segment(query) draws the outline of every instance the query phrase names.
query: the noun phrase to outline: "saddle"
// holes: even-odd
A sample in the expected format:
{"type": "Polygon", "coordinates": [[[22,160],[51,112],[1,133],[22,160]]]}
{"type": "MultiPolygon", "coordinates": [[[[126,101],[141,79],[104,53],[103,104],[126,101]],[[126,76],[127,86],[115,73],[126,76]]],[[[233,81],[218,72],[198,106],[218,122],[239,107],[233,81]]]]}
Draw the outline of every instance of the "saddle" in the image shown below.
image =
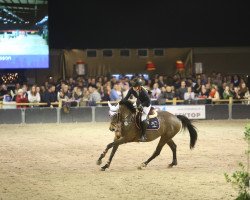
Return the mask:
{"type": "MultiPolygon", "coordinates": [[[[157,110],[153,107],[151,107],[151,108],[148,115],[148,119],[156,118],[158,115],[157,110]]],[[[142,114],[141,112],[137,112],[136,117],[136,121],[135,119],[136,125],[140,130],[141,128],[141,120],[142,114]]]]}

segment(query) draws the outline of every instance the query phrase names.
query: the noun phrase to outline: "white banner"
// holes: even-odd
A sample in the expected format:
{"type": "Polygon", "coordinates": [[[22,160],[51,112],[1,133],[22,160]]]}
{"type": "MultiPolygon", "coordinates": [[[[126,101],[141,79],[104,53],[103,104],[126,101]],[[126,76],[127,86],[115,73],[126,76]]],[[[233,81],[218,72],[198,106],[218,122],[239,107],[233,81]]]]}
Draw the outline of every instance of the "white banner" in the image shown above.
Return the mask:
{"type": "Polygon", "coordinates": [[[190,119],[204,119],[206,118],[205,109],[205,105],[179,105],[175,106],[171,105],[167,105],[165,106],[154,106],[156,109],[164,111],[167,111],[175,115],[184,115],[190,119]]]}

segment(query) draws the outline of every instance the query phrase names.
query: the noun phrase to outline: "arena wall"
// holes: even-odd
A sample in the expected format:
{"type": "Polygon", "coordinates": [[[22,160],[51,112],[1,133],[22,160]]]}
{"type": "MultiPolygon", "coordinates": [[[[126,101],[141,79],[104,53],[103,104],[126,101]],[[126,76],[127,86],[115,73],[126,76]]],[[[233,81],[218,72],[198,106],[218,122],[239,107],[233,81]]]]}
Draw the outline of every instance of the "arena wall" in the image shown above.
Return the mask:
{"type": "MultiPolygon", "coordinates": [[[[78,107],[70,109],[69,113],[65,113],[62,109],[58,108],[38,108],[16,109],[0,109],[0,124],[18,124],[25,123],[29,124],[42,123],[71,123],[94,122],[108,122],[109,120],[108,107],[78,107]]],[[[216,120],[223,119],[227,120],[234,119],[250,119],[250,105],[233,105],[231,106],[226,104],[224,105],[205,105],[205,119],[211,120],[212,119],[216,120]]]]}
{"type": "Polygon", "coordinates": [[[130,57],[121,57],[119,53],[121,49],[112,49],[113,53],[113,57],[103,57],[102,54],[103,49],[96,49],[97,53],[97,57],[87,57],[87,49],[72,49],[68,50],[64,49],[50,49],[50,58],[49,69],[31,69],[25,71],[25,75],[31,84],[35,82],[41,85],[48,76],[53,76],[56,80],[60,78],[73,76],[75,75],[74,66],[78,60],[83,60],[87,65],[89,76],[95,76],[119,73],[123,74],[132,73],[147,73],[146,69],[145,69],[147,61],[153,61],[158,69],[152,73],[157,73],[165,75],[172,75],[176,72],[175,65],[175,60],[180,59],[185,60],[192,49],[192,63],[199,62],[203,63],[204,72],[208,74],[214,71],[229,74],[244,74],[242,75],[250,74],[250,69],[248,59],[250,55],[250,47],[207,47],[205,48],[199,47],[191,48],[164,48],[164,56],[154,56],[153,53],[154,49],[148,49],[148,57],[139,57],[137,53],[137,49],[130,49],[130,57]]]}

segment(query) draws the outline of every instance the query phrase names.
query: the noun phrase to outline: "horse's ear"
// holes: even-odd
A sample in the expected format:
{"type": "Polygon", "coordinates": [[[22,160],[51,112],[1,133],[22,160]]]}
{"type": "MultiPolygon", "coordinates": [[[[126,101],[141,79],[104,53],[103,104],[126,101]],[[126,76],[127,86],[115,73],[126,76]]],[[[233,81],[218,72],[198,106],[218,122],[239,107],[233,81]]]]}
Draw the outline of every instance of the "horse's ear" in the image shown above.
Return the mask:
{"type": "Polygon", "coordinates": [[[116,112],[119,108],[119,102],[115,107],[116,112]]]}
{"type": "Polygon", "coordinates": [[[116,112],[119,108],[119,102],[116,106],[112,106],[110,102],[108,100],[108,105],[111,111],[116,112]]]}

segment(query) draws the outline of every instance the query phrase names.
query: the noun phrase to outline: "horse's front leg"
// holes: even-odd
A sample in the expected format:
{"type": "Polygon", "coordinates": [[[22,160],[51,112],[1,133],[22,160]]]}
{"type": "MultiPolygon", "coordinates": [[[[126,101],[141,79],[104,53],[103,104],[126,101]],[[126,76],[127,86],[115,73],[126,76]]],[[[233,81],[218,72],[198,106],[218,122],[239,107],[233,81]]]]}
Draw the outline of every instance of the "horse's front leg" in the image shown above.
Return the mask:
{"type": "Polygon", "coordinates": [[[112,143],[108,144],[106,148],[102,154],[100,156],[96,163],[98,165],[100,165],[102,162],[102,160],[105,156],[109,149],[113,147],[114,143],[113,141],[112,143]]]}
{"type": "Polygon", "coordinates": [[[119,146],[120,145],[126,142],[126,139],[122,137],[118,139],[112,143],[111,143],[113,148],[111,153],[109,159],[106,164],[102,167],[101,168],[102,171],[106,171],[104,170],[107,169],[110,165],[114,155],[115,155],[116,152],[119,146]]]}
{"type": "Polygon", "coordinates": [[[106,164],[102,167],[101,168],[102,171],[105,171],[105,169],[109,168],[110,165],[113,157],[115,154],[119,146],[120,145],[115,145],[112,150],[110,155],[109,159],[106,164]]]}

